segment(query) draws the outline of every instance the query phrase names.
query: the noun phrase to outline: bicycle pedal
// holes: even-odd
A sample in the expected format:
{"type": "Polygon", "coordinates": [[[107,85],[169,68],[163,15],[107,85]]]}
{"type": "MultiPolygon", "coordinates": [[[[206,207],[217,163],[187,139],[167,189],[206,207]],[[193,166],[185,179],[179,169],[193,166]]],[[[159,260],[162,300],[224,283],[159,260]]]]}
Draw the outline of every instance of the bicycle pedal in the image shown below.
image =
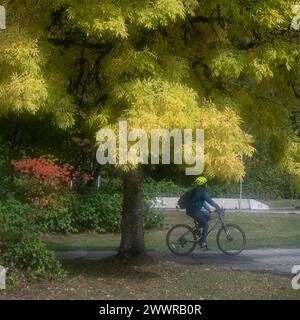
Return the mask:
{"type": "Polygon", "coordinates": [[[200,248],[203,249],[208,248],[207,243],[205,242],[200,242],[202,243],[198,243],[200,244],[200,248]]]}
{"type": "Polygon", "coordinates": [[[201,247],[202,251],[210,251],[210,248],[206,246],[205,247],[201,247]]]}

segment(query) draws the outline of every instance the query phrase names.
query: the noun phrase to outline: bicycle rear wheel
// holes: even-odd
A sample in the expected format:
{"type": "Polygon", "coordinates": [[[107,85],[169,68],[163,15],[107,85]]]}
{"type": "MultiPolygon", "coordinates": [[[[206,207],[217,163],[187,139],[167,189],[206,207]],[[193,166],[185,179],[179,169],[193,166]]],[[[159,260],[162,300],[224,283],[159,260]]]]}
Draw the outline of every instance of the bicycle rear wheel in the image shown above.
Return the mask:
{"type": "Polygon", "coordinates": [[[245,247],[246,243],[246,237],[244,232],[238,225],[232,224],[228,224],[220,228],[217,234],[217,244],[220,250],[224,253],[228,255],[237,255],[243,251],[245,247]]]}
{"type": "Polygon", "coordinates": [[[166,238],[167,245],[171,252],[177,255],[187,255],[189,254],[195,249],[196,245],[197,237],[193,230],[190,226],[186,225],[174,225],[168,232],[166,238]]]}

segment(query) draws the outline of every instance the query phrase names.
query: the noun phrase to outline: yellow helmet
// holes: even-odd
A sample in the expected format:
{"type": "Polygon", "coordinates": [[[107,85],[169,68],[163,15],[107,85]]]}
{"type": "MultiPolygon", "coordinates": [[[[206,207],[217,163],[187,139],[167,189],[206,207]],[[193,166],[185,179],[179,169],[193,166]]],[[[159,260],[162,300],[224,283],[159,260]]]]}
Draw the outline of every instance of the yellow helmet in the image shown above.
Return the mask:
{"type": "Polygon", "coordinates": [[[201,176],[195,179],[195,181],[196,185],[200,186],[205,184],[207,182],[207,178],[206,178],[202,176],[201,176]]]}

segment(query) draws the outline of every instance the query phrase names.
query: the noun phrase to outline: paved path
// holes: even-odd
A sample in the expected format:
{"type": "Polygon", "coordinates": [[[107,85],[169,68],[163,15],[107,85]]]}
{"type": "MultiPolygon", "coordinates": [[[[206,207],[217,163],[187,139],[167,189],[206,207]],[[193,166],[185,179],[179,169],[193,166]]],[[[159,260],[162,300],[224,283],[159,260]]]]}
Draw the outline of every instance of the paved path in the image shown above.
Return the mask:
{"type": "MultiPolygon", "coordinates": [[[[218,252],[196,252],[186,257],[176,256],[167,252],[150,252],[149,254],[153,256],[184,264],[199,265],[214,266],[229,270],[237,270],[262,272],[291,274],[291,270],[294,265],[300,265],[300,248],[298,249],[268,249],[246,250],[238,256],[227,256],[218,252]]],[[[56,253],[59,259],[67,259],[82,258],[90,260],[97,260],[116,254],[115,252],[109,251],[68,251],[56,253]]]]}
{"type": "Polygon", "coordinates": [[[300,214],[300,210],[295,208],[291,208],[272,208],[268,210],[226,210],[226,213],[235,213],[260,214],[296,214],[300,214]]]}

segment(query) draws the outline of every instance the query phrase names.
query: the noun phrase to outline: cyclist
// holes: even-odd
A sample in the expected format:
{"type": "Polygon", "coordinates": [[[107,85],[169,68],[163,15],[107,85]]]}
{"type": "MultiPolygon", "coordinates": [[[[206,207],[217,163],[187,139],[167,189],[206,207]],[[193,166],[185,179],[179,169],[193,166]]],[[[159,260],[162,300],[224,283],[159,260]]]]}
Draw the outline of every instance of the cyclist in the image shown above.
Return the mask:
{"type": "Polygon", "coordinates": [[[212,200],[207,191],[206,187],[207,179],[204,177],[199,177],[194,180],[197,186],[194,194],[192,198],[190,206],[186,209],[187,214],[196,220],[200,225],[203,229],[202,234],[200,241],[201,247],[206,250],[208,249],[206,240],[207,236],[208,226],[208,222],[211,217],[211,211],[207,203],[213,207],[219,212],[222,210],[220,206],[212,200]],[[207,212],[202,210],[204,208],[207,212]]]}

